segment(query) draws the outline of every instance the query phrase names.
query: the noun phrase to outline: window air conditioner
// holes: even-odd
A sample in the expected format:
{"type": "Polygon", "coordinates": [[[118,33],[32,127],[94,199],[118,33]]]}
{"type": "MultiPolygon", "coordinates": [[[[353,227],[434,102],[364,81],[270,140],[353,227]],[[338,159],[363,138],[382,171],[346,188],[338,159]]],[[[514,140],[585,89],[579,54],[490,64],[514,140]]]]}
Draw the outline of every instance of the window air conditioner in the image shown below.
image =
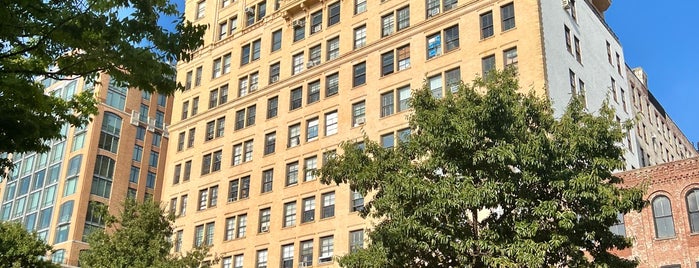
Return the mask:
{"type": "Polygon", "coordinates": [[[250,15],[254,15],[255,13],[255,12],[254,8],[250,7],[246,7],[248,8],[245,8],[245,12],[250,15]]]}
{"type": "Polygon", "coordinates": [[[296,28],[300,28],[305,26],[305,21],[303,20],[294,20],[292,23],[292,27],[296,28]]]}
{"type": "Polygon", "coordinates": [[[140,114],[140,112],[133,110],[135,111],[132,111],[130,120],[130,124],[137,126],[138,126],[139,122],[140,114]]]}
{"type": "Polygon", "coordinates": [[[365,118],[360,118],[356,119],[354,126],[357,127],[355,126],[363,125],[365,122],[365,118]]]}

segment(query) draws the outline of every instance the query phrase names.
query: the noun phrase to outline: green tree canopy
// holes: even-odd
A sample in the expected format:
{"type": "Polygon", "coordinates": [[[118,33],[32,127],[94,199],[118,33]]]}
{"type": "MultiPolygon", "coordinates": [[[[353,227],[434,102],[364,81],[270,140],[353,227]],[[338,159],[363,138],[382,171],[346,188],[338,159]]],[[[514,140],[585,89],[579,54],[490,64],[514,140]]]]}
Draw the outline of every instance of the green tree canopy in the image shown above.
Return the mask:
{"type": "Polygon", "coordinates": [[[43,241],[34,233],[29,233],[21,224],[13,222],[4,222],[0,221],[0,263],[2,267],[44,267],[49,268],[60,267],[48,261],[40,258],[45,255],[51,250],[51,246],[48,245],[43,241]]]}
{"type": "Polygon", "coordinates": [[[148,268],[152,267],[159,268],[174,268],[199,267],[209,250],[205,248],[196,249],[183,255],[169,254],[173,246],[171,239],[173,234],[172,223],[174,215],[167,215],[157,202],[147,200],[142,204],[131,199],[127,199],[124,204],[123,209],[118,217],[110,216],[103,212],[106,224],[106,230],[98,230],[91,233],[87,238],[91,248],[80,256],[81,267],[116,268],[148,268]]]}
{"type": "Polygon", "coordinates": [[[618,186],[621,181],[611,171],[624,168],[622,141],[624,128],[615,121],[613,111],[605,106],[595,116],[584,112],[580,101],[574,98],[562,117],[555,119],[549,102],[530,94],[518,93],[519,86],[513,70],[502,72],[493,71],[486,79],[476,78],[471,85],[462,85],[456,93],[435,100],[427,87],[414,92],[411,102],[414,111],[409,121],[412,132],[407,142],[399,144],[398,148],[383,148],[378,144],[365,138],[365,149],[360,148],[350,141],[342,145],[343,154],[329,160],[319,172],[323,183],[349,183],[350,189],[374,196],[367,204],[362,216],[378,220],[374,229],[369,231],[370,246],[341,258],[340,263],[348,267],[632,267],[636,263],[609,254],[608,249],[630,247],[630,239],[610,233],[609,227],[617,222],[617,214],[642,209],[642,189],[625,189],[618,186]]]}
{"type": "Polygon", "coordinates": [[[44,94],[44,88],[37,78],[67,79],[77,76],[85,76],[98,72],[105,72],[118,82],[147,91],[169,94],[182,87],[173,80],[176,71],[171,64],[175,61],[186,61],[190,59],[190,52],[203,44],[202,37],[206,26],[196,26],[184,20],[175,5],[166,0],[24,0],[20,1],[3,1],[0,11],[0,90],[0,152],[48,151],[45,142],[58,137],[61,126],[66,123],[77,125],[85,124],[90,116],[96,112],[95,102],[89,92],[68,101],[44,94]],[[173,31],[167,30],[157,23],[161,16],[180,16],[173,31]]]}

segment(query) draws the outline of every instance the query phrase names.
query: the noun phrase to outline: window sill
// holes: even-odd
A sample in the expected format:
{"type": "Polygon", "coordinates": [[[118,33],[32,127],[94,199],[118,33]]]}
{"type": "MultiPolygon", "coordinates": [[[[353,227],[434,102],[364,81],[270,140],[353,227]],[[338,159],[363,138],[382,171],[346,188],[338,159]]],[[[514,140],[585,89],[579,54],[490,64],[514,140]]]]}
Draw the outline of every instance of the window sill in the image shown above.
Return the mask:
{"type": "Polygon", "coordinates": [[[677,235],[673,235],[675,236],[668,237],[658,238],[654,238],[654,241],[659,241],[674,240],[678,238],[677,235]]]}

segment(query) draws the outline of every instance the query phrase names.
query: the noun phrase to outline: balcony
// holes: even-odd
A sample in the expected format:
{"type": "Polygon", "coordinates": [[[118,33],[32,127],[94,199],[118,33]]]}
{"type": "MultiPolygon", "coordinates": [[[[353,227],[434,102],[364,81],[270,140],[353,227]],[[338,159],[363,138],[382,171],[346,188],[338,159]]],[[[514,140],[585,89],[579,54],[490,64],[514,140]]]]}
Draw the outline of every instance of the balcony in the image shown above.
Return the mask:
{"type": "Polygon", "coordinates": [[[609,8],[611,4],[611,0],[593,0],[591,1],[595,8],[602,14],[609,8]]]}

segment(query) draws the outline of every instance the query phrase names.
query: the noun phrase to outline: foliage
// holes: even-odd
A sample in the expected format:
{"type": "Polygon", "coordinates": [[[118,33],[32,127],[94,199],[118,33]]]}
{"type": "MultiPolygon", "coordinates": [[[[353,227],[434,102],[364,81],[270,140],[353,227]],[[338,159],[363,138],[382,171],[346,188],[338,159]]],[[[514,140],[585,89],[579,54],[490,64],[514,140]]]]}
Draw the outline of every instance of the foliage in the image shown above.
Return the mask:
{"type": "Polygon", "coordinates": [[[159,204],[150,200],[140,203],[131,199],[127,199],[119,216],[115,217],[107,214],[106,209],[102,208],[106,224],[106,230],[98,230],[91,233],[87,238],[91,248],[80,256],[80,262],[82,267],[134,267],[138,268],[153,267],[172,268],[199,267],[203,259],[207,255],[208,249],[204,248],[195,249],[183,256],[169,254],[173,246],[170,240],[173,234],[172,223],[174,215],[167,215],[159,204]]]}
{"type": "Polygon", "coordinates": [[[605,105],[596,116],[586,113],[578,99],[574,98],[562,118],[554,119],[550,104],[531,93],[521,95],[513,70],[494,71],[486,78],[476,78],[471,85],[461,85],[458,91],[441,99],[433,98],[427,86],[414,92],[411,104],[414,109],[409,122],[412,132],[407,142],[399,144],[397,149],[386,149],[365,137],[365,148],[361,149],[352,142],[345,142],[342,146],[344,153],[328,161],[319,172],[323,183],[349,183],[350,189],[374,196],[366,205],[363,216],[379,220],[374,229],[368,232],[371,243],[368,248],[341,258],[339,263],[348,267],[634,267],[636,262],[619,258],[607,252],[614,248],[622,249],[631,245],[630,239],[610,233],[609,227],[617,222],[617,214],[642,209],[642,189],[622,189],[617,184],[621,182],[611,171],[623,168],[622,127],[614,120],[614,112],[605,105]]]}
{"type": "Polygon", "coordinates": [[[52,249],[34,233],[29,233],[21,224],[14,222],[0,222],[0,263],[4,267],[44,267],[48,268],[59,267],[49,261],[40,258],[52,249]]]}
{"type": "Polygon", "coordinates": [[[181,16],[176,6],[167,0],[25,0],[21,1],[4,1],[0,9],[0,63],[0,152],[14,152],[45,151],[49,149],[45,142],[58,137],[62,124],[84,125],[90,116],[96,113],[95,101],[91,93],[85,93],[69,101],[44,94],[44,86],[35,80],[46,78],[61,80],[70,79],[77,76],[87,76],[99,72],[105,72],[121,84],[127,84],[145,91],[169,94],[182,87],[174,81],[175,71],[171,64],[175,61],[188,61],[191,57],[191,52],[201,45],[205,26],[196,26],[180,17],[174,31],[167,30],[158,24],[160,16],[181,16]]]}

